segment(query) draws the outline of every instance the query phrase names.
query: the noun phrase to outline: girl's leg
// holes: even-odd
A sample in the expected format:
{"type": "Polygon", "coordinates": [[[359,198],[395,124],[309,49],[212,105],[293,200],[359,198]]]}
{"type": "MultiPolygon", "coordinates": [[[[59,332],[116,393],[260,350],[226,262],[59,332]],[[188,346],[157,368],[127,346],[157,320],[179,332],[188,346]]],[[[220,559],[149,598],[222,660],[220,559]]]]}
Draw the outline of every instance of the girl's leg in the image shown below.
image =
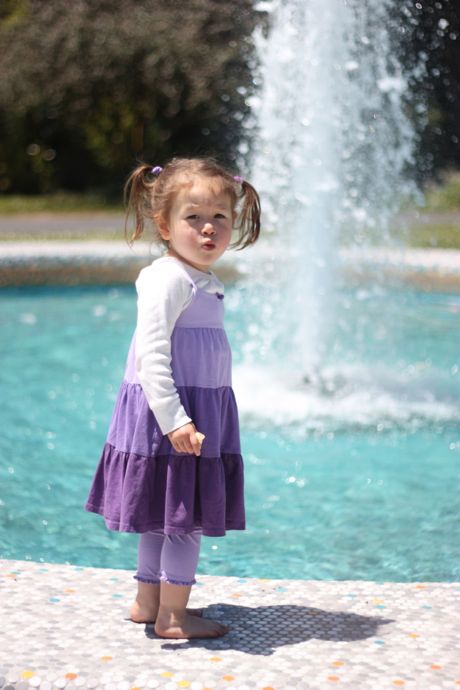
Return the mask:
{"type": "Polygon", "coordinates": [[[198,618],[190,613],[186,608],[192,586],[195,582],[195,575],[199,554],[201,535],[197,532],[183,535],[166,535],[164,542],[161,557],[160,605],[155,626],[156,633],[162,637],[172,638],[217,637],[226,633],[228,628],[214,621],[198,618]]]}
{"type": "MultiPolygon", "coordinates": [[[[163,573],[162,564],[167,566],[169,572],[180,572],[180,565],[175,560],[174,553],[170,556],[170,549],[166,547],[165,556],[162,561],[162,554],[164,546],[169,547],[162,529],[140,534],[138,549],[138,568],[135,577],[138,581],[138,588],[136,598],[130,609],[130,619],[137,623],[155,623],[159,607],[160,591],[160,579],[163,573]]],[[[193,582],[199,553],[199,538],[198,540],[198,552],[195,562],[192,547],[191,573],[193,582]]],[[[201,609],[189,609],[188,614],[196,616],[202,616],[201,609]]]]}
{"type": "Polygon", "coordinates": [[[141,623],[154,623],[158,612],[160,592],[160,573],[161,553],[163,548],[164,536],[163,532],[159,530],[141,534],[139,539],[138,554],[138,568],[135,577],[138,581],[138,589],[136,599],[132,605],[130,611],[130,617],[134,622],[141,623]]]}

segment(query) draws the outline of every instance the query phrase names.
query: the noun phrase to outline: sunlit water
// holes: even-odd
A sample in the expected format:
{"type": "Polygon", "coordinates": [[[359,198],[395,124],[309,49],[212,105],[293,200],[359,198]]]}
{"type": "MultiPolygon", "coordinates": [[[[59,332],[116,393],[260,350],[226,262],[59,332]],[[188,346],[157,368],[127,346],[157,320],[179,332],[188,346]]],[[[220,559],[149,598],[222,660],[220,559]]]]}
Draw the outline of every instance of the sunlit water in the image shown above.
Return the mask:
{"type": "Polygon", "coordinates": [[[292,366],[321,382],[324,360],[335,336],[336,303],[336,279],[339,272],[339,246],[344,243],[389,245],[388,231],[401,202],[417,193],[411,178],[416,140],[412,121],[417,113],[421,116],[427,108],[418,94],[411,92],[410,81],[423,65],[403,64],[399,58],[414,26],[410,3],[405,0],[269,0],[260,4],[268,13],[268,31],[257,30],[254,36],[257,56],[254,68],[255,91],[247,101],[252,113],[244,124],[250,135],[250,147],[242,152],[250,161],[251,179],[261,194],[265,234],[272,232],[272,244],[277,243],[284,262],[272,279],[277,288],[269,298],[279,312],[279,318],[266,327],[264,336],[270,350],[275,339],[284,339],[292,366]]]}
{"type": "MultiPolygon", "coordinates": [[[[246,470],[247,530],[219,539],[204,538],[200,573],[267,577],[395,580],[457,580],[460,574],[459,553],[460,515],[460,384],[458,338],[460,323],[460,295],[371,290],[342,290],[337,298],[340,309],[332,345],[325,361],[324,389],[292,386],[278,368],[243,364],[255,309],[265,297],[241,286],[226,293],[227,328],[234,350],[236,390],[240,409],[246,470]]],[[[135,296],[133,288],[99,288],[4,289],[0,305],[2,417],[0,480],[0,557],[129,568],[136,566],[136,536],[108,532],[99,517],[82,510],[107,429],[135,318],[135,296]]]]}

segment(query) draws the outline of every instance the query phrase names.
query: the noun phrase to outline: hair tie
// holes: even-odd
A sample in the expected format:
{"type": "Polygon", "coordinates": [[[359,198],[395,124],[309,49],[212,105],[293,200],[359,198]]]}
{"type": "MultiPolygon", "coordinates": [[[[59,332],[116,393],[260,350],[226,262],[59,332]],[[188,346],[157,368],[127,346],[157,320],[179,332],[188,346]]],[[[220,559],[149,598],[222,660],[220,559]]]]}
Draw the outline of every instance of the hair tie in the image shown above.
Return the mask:
{"type": "Polygon", "coordinates": [[[163,167],[159,166],[154,166],[150,171],[150,173],[157,176],[163,171],[163,167]]]}
{"type": "Polygon", "coordinates": [[[244,180],[243,179],[241,176],[235,176],[234,175],[233,180],[236,182],[240,184],[243,183],[244,180]]]}

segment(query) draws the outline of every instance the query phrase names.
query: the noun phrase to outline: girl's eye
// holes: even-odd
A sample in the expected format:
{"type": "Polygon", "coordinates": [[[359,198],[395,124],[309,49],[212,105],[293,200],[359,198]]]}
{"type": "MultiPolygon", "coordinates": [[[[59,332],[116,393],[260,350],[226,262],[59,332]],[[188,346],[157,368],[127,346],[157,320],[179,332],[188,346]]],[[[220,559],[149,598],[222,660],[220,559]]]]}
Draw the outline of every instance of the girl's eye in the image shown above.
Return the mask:
{"type": "Polygon", "coordinates": [[[199,217],[198,216],[197,214],[190,214],[192,215],[188,215],[186,219],[189,220],[195,220],[199,217]]]}
{"type": "Polygon", "coordinates": [[[221,213],[217,213],[216,215],[215,213],[215,217],[221,219],[226,217],[225,215],[221,213]]]}

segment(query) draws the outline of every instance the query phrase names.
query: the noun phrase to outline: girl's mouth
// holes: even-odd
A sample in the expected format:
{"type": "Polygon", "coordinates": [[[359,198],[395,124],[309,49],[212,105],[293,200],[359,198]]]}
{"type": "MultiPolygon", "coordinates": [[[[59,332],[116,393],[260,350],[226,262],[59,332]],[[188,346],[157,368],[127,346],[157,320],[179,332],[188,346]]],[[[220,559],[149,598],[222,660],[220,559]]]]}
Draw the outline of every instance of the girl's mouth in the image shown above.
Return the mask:
{"type": "Polygon", "coordinates": [[[202,245],[203,248],[209,250],[214,249],[216,245],[215,244],[211,242],[207,242],[202,245]]]}

